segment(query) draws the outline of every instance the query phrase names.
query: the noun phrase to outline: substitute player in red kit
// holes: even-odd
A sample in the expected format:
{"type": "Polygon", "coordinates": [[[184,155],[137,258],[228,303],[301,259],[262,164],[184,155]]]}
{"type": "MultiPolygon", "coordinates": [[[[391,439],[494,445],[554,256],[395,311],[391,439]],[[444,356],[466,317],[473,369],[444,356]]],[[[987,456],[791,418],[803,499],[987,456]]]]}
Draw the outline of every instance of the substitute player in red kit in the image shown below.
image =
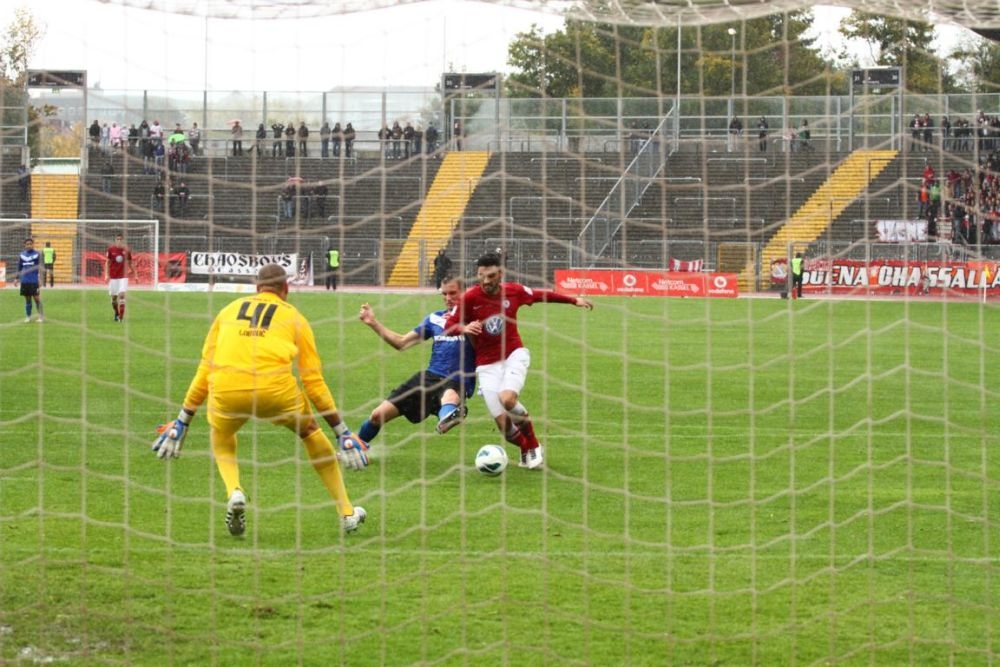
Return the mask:
{"type": "Polygon", "coordinates": [[[117,234],[112,245],[108,246],[105,265],[105,279],[108,283],[115,322],[123,321],[125,314],[125,299],[128,286],[128,278],[135,273],[132,264],[132,254],[124,242],[122,234],[117,234]]]}
{"type": "Polygon", "coordinates": [[[530,351],[524,347],[517,328],[518,308],[540,302],[570,304],[590,310],[594,305],[587,299],[565,295],[554,291],[533,289],[518,283],[503,282],[504,271],[500,255],[492,252],[482,255],[477,261],[477,285],[466,290],[458,303],[449,314],[445,323],[445,331],[462,332],[471,337],[476,357],[476,374],[485,403],[505,439],[520,448],[520,467],[535,469],[543,464],[543,449],[536,436],[527,410],[519,400],[530,364],[530,351]]]}

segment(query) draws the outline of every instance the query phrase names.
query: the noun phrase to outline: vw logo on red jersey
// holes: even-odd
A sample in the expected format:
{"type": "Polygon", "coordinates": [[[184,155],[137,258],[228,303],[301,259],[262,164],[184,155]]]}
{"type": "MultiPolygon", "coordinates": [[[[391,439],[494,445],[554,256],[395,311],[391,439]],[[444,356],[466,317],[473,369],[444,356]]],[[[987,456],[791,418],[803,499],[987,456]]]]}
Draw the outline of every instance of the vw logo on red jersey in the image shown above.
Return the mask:
{"type": "Polygon", "coordinates": [[[483,330],[487,333],[494,336],[501,335],[504,325],[504,318],[500,315],[493,315],[483,321],[483,330]]]}

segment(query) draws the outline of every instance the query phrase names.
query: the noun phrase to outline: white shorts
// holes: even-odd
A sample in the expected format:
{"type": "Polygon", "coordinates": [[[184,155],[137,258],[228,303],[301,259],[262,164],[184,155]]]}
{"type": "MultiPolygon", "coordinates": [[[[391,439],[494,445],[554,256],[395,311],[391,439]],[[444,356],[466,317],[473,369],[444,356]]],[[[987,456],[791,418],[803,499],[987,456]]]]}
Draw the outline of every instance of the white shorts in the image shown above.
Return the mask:
{"type": "Polygon", "coordinates": [[[125,293],[128,287],[128,278],[122,278],[118,279],[109,279],[109,294],[112,296],[118,296],[125,293]]]}
{"type": "Polygon", "coordinates": [[[503,391],[511,391],[519,396],[524,387],[528,369],[530,365],[530,353],[528,349],[523,347],[514,351],[504,360],[475,368],[480,390],[489,411],[494,418],[506,413],[498,395],[503,391]]]}

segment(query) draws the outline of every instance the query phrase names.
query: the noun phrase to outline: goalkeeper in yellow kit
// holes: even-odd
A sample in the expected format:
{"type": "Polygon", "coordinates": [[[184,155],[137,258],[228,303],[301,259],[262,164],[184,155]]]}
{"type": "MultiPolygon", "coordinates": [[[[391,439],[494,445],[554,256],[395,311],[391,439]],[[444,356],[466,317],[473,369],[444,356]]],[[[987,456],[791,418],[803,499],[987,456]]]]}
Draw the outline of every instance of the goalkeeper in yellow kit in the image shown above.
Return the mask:
{"type": "Polygon", "coordinates": [[[352,434],[342,420],[323,376],[312,327],[296,308],[287,302],[288,277],[284,268],[272,263],[261,268],[256,276],[257,293],[232,301],[216,317],[205,340],[198,370],[188,389],[178,419],[162,428],[152,447],[160,458],[177,458],[195,411],[206,401],[212,451],[228,494],[226,522],[229,532],[236,537],[245,533],[247,497],[240,485],[240,475],[237,458],[237,432],[251,416],[292,429],[302,440],[312,463],[338,508],[344,532],[352,532],[366,519],[366,511],[359,506],[352,506],[342,478],[340,462],[352,469],[361,469],[368,465],[367,444],[352,434]],[[332,444],[312,414],[310,402],[338,436],[339,450],[336,455],[332,444]],[[301,387],[292,371],[296,361],[301,387]]]}

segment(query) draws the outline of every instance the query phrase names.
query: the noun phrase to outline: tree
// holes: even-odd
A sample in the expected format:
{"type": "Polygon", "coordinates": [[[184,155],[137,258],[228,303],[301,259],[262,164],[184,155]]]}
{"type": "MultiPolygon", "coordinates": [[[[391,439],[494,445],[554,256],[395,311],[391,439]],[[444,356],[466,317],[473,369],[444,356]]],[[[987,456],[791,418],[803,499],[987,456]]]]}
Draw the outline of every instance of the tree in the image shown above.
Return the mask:
{"type": "MultiPolygon", "coordinates": [[[[29,63],[38,42],[44,33],[35,21],[33,16],[25,7],[14,10],[12,19],[0,35],[0,87],[2,104],[3,126],[8,127],[15,127],[25,122],[24,110],[29,105],[25,87],[29,63]]],[[[29,110],[28,143],[32,150],[32,154],[38,154],[40,119],[53,115],[56,109],[50,107],[44,107],[40,109],[29,110]]],[[[21,142],[21,137],[2,137],[5,142],[10,141],[21,142]]]]}
{"type": "Polygon", "coordinates": [[[6,86],[23,86],[30,61],[38,42],[44,34],[43,30],[35,21],[33,16],[27,8],[22,7],[14,10],[12,19],[5,29],[0,40],[0,75],[3,79],[6,86]]]}
{"type": "Polygon", "coordinates": [[[678,90],[677,65],[680,57],[680,93],[710,96],[729,96],[735,79],[737,94],[755,95],[776,94],[828,94],[832,86],[846,91],[846,79],[842,73],[834,72],[805,34],[812,25],[812,12],[796,12],[753,19],[735,25],[723,24],[680,27],[681,46],[678,54],[678,27],[654,28],[566,21],[564,29],[544,36],[536,27],[515,37],[508,50],[508,64],[516,69],[508,78],[508,95],[515,97],[569,97],[574,92],[583,97],[641,97],[671,95],[678,90]],[[728,30],[736,29],[735,42],[728,30]]]}
{"type": "Polygon", "coordinates": [[[1000,81],[1000,43],[974,35],[964,39],[948,57],[959,65],[955,75],[956,84],[961,88],[976,93],[997,93],[997,82],[1000,81]]]}
{"type": "Polygon", "coordinates": [[[871,62],[878,66],[896,66],[904,68],[906,90],[915,93],[927,93],[956,92],[958,88],[953,74],[949,72],[946,62],[935,52],[933,43],[935,36],[933,26],[928,23],[860,12],[853,12],[841,22],[839,31],[847,39],[860,44],[867,50],[871,62]]]}

